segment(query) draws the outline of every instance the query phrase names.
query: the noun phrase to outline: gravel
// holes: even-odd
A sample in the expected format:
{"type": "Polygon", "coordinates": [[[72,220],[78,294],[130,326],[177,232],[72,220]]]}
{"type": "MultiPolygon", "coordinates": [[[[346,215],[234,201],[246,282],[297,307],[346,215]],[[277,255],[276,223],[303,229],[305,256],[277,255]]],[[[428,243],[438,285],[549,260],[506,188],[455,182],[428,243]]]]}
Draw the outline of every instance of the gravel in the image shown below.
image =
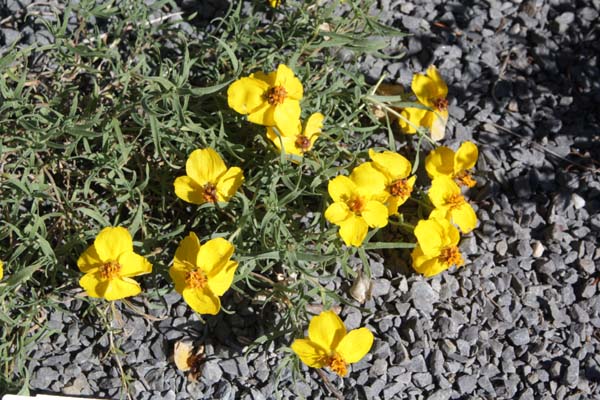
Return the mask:
{"type": "MultiPolygon", "coordinates": [[[[350,329],[368,325],[376,335],[373,351],[353,367],[343,382],[326,371],[333,385],[347,398],[418,399],[438,400],[482,398],[513,399],[600,399],[600,296],[598,292],[600,213],[600,180],[595,169],[599,160],[600,32],[597,27],[600,4],[597,0],[523,0],[475,2],[415,0],[411,2],[381,1],[373,11],[381,21],[413,34],[386,50],[390,54],[407,53],[401,61],[340,52],[339,56],[358,60],[368,81],[375,82],[385,70],[388,81],[409,86],[414,72],[422,72],[433,62],[448,82],[451,119],[444,144],[456,148],[463,140],[474,140],[481,150],[476,175],[478,185],[469,192],[481,225],[460,244],[469,260],[464,267],[430,279],[373,262],[373,299],[365,303],[366,313],[344,305],[341,313],[350,329]]],[[[273,321],[248,321],[253,305],[241,299],[234,305],[240,314],[218,316],[201,322],[176,294],[170,293],[160,307],[145,311],[165,319],[153,322],[122,308],[127,334],[120,341],[121,359],[132,378],[129,388],[135,399],[164,398],[274,399],[276,371],[284,355],[265,347],[245,355],[244,338],[256,338],[265,332],[273,321]],[[169,361],[175,341],[185,338],[204,341],[207,359],[198,382],[191,382],[169,361]]],[[[108,334],[94,321],[79,320],[81,302],[73,301],[63,307],[67,312],[52,310],[47,320],[54,333],[41,337],[31,350],[29,387],[33,393],[48,392],[104,398],[117,398],[120,384],[118,367],[108,351],[108,334]]],[[[303,367],[303,381],[295,382],[285,370],[277,380],[281,398],[333,398],[316,371],[303,367]]],[[[0,26],[0,46],[53,43],[53,36],[32,18],[0,26]]],[[[29,1],[7,0],[0,19],[23,13],[29,1]]],[[[208,16],[224,11],[221,2],[212,1],[202,10],[199,27],[208,26],[208,16]]],[[[195,2],[177,1],[183,11],[197,11],[195,2]]],[[[197,27],[182,23],[182,32],[196,32],[197,27]]],[[[344,281],[340,274],[332,284],[339,289],[344,281]]]]}

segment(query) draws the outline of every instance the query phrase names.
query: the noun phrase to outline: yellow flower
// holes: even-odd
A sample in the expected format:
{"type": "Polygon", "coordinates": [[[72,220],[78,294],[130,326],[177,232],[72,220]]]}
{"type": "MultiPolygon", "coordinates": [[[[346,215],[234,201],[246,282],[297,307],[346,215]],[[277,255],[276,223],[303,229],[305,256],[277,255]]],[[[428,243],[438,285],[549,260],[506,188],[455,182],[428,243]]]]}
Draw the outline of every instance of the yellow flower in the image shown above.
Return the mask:
{"type": "Polygon", "coordinates": [[[176,251],[172,266],[169,270],[169,274],[175,285],[175,290],[180,293],[186,302],[192,309],[201,314],[217,314],[220,309],[220,297],[230,288],[239,262],[230,260],[234,250],[234,245],[222,238],[211,239],[201,246],[196,235],[192,232],[186,238],[182,240],[176,251]]]}
{"type": "Polygon", "coordinates": [[[414,231],[418,244],[412,253],[413,268],[418,272],[428,277],[433,276],[446,270],[453,265],[459,267],[463,265],[464,261],[460,252],[457,246],[460,239],[460,235],[457,229],[446,219],[431,218],[419,221],[414,231]]]}
{"type": "Polygon", "coordinates": [[[388,219],[387,207],[383,204],[387,198],[385,190],[385,176],[369,163],[364,163],[354,169],[350,177],[338,176],[329,182],[328,191],[334,203],[329,206],[325,212],[325,217],[329,222],[340,226],[339,234],[347,246],[360,246],[366,236],[369,227],[383,227],[387,225],[388,219]]]}
{"type": "Polygon", "coordinates": [[[105,227],[97,236],[93,245],[89,246],[79,258],[77,264],[79,269],[86,274],[80,279],[79,283],[90,297],[104,298],[110,301],[137,295],[141,292],[141,286],[131,277],[150,273],[153,267],[143,256],[136,254],[133,250],[133,242],[128,230],[122,227],[105,227]]]}
{"type": "Polygon", "coordinates": [[[474,229],[477,223],[477,217],[474,210],[461,193],[459,186],[450,178],[442,175],[432,180],[432,185],[428,193],[430,199],[435,208],[430,214],[430,218],[448,219],[458,226],[463,233],[468,233],[474,229]]]}
{"type": "Polygon", "coordinates": [[[389,215],[393,215],[398,213],[398,207],[403,204],[411,195],[416,178],[416,176],[409,177],[412,168],[410,162],[404,157],[397,153],[389,151],[385,151],[381,153],[377,153],[370,148],[369,155],[375,168],[382,172],[386,179],[385,186],[389,196],[387,202],[389,215]]]}
{"type": "Polygon", "coordinates": [[[315,142],[320,134],[322,129],[324,116],[320,113],[314,113],[309,117],[303,131],[302,126],[299,122],[295,130],[291,132],[280,131],[280,137],[278,137],[274,130],[271,127],[267,128],[267,136],[275,145],[280,152],[282,142],[285,153],[302,157],[304,153],[312,149],[315,142]]]}
{"type": "Polygon", "coordinates": [[[276,71],[266,74],[260,71],[247,77],[239,79],[230,85],[228,89],[228,106],[241,114],[247,115],[250,122],[266,126],[277,126],[281,132],[294,132],[297,128],[301,111],[299,102],[303,96],[303,87],[299,79],[295,77],[293,71],[284,64],[280,64],[276,71]]]}
{"type": "Polygon", "coordinates": [[[354,329],[347,333],[344,325],[340,318],[332,311],[325,311],[310,320],[308,332],[308,338],[294,340],[291,347],[301,360],[310,367],[319,368],[329,367],[335,373],[342,377],[346,376],[348,371],[348,365],[359,361],[370,351],[374,338],[372,333],[366,328],[354,329]]]}
{"type": "Polygon", "coordinates": [[[4,274],[3,267],[4,265],[2,261],[0,259],[0,280],[4,279],[3,278],[3,272],[4,274]]]}
{"type": "Polygon", "coordinates": [[[281,4],[281,0],[269,0],[269,3],[272,8],[275,8],[281,4]]]}
{"type": "MultiPolygon", "coordinates": [[[[432,139],[436,141],[443,139],[445,135],[445,128],[448,118],[448,103],[447,98],[448,88],[435,66],[431,65],[428,69],[426,75],[415,73],[411,87],[417,98],[420,103],[432,109],[432,111],[415,108],[407,108],[403,111],[403,115],[416,125],[426,127],[430,129],[432,139]]],[[[411,126],[401,119],[399,119],[401,127],[408,133],[414,133],[416,130],[411,126]]]]}
{"type": "Polygon", "coordinates": [[[478,147],[473,143],[468,141],[461,144],[456,153],[448,147],[441,146],[432,151],[426,158],[425,163],[425,167],[430,178],[434,179],[439,176],[447,176],[452,178],[463,186],[472,187],[476,185],[476,182],[467,171],[475,166],[478,156],[478,147]]]}
{"type": "Polygon", "coordinates": [[[173,185],[177,196],[187,202],[195,204],[226,202],[230,200],[243,182],[244,178],[243,174],[240,168],[236,167],[227,168],[220,156],[211,148],[194,150],[186,162],[186,176],[177,177],[173,185]]]}

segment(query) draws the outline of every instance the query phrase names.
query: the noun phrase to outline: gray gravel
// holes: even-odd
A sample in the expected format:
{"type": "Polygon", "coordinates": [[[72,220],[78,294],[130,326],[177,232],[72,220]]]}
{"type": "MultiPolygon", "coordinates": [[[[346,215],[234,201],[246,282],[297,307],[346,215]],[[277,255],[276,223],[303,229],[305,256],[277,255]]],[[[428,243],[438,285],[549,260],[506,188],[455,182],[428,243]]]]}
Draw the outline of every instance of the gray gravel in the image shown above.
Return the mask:
{"type": "MultiPolygon", "coordinates": [[[[371,253],[374,275],[373,298],[363,305],[371,312],[361,313],[348,306],[341,312],[349,327],[369,326],[377,338],[371,353],[353,367],[344,382],[326,373],[346,398],[421,399],[600,399],[600,297],[597,293],[600,259],[600,179],[594,170],[600,157],[600,72],[599,1],[529,0],[470,2],[432,0],[404,1],[379,1],[381,21],[414,34],[394,42],[389,54],[407,53],[401,62],[365,56],[359,60],[365,75],[374,82],[385,72],[390,81],[409,85],[414,71],[423,71],[434,62],[448,82],[451,117],[447,145],[456,147],[463,140],[473,140],[481,147],[476,187],[470,191],[481,225],[460,244],[471,262],[464,267],[427,280],[406,268],[400,273],[384,267],[380,255],[371,253]]],[[[270,348],[244,355],[244,338],[258,337],[270,323],[247,319],[257,311],[241,300],[236,303],[239,315],[220,315],[201,324],[176,294],[169,294],[160,308],[146,311],[165,319],[151,322],[124,309],[126,335],[119,340],[124,368],[131,378],[130,389],[136,399],[166,398],[272,399],[275,392],[275,372],[282,357],[270,348]],[[189,382],[168,359],[176,339],[205,338],[207,360],[199,382],[189,382]]],[[[32,350],[29,365],[31,390],[102,397],[117,397],[121,383],[116,365],[108,355],[108,335],[96,321],[79,320],[68,312],[53,311],[49,317],[51,331],[32,350]]],[[[19,18],[0,27],[0,45],[46,43],[54,40],[42,25],[19,18]]],[[[278,387],[281,398],[332,398],[314,370],[304,369],[304,381],[293,383],[289,372],[279,376],[278,387]]],[[[21,13],[30,1],[0,1],[0,19],[21,13]]],[[[82,308],[81,300],[72,300],[64,307],[74,313],[82,308]]],[[[183,23],[182,31],[194,32],[196,28],[183,23]]],[[[188,12],[195,2],[179,3],[188,12]]],[[[341,287],[342,277],[328,285],[341,287]]],[[[215,16],[223,7],[212,5],[215,16]]]]}

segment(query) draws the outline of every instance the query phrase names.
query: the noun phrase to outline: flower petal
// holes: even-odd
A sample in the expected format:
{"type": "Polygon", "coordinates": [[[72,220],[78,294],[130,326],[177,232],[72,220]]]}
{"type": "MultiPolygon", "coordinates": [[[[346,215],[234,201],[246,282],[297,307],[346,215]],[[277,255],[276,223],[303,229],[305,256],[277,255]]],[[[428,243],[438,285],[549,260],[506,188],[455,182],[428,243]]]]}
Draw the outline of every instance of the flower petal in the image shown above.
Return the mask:
{"type": "Polygon", "coordinates": [[[301,100],[303,96],[303,88],[302,84],[299,79],[295,76],[293,71],[287,66],[281,63],[277,68],[275,81],[274,86],[283,86],[287,93],[287,98],[297,100],[301,100]]]}
{"type": "Polygon", "coordinates": [[[263,104],[248,115],[248,121],[259,125],[268,126],[272,126],[276,125],[274,115],[275,107],[270,105],[270,104],[266,102],[263,104]]]}
{"type": "Polygon", "coordinates": [[[398,118],[399,125],[403,132],[410,134],[413,134],[417,132],[417,128],[423,126],[423,122],[422,121],[428,111],[426,109],[414,108],[406,108],[401,111],[401,116],[405,118],[398,118]]]}
{"type": "Polygon", "coordinates": [[[427,76],[431,79],[435,86],[436,90],[435,97],[438,98],[447,98],[448,88],[445,82],[437,69],[434,65],[429,65],[427,72],[427,76]]]}
{"type": "Polygon", "coordinates": [[[184,288],[182,295],[186,303],[195,311],[200,314],[208,314],[215,315],[219,312],[221,304],[220,303],[220,299],[209,290],[203,289],[205,290],[190,288],[184,288]]]}
{"type": "Polygon", "coordinates": [[[103,298],[107,282],[101,279],[98,269],[92,269],[82,277],[81,277],[79,281],[79,285],[85,290],[87,295],[91,297],[99,298],[103,298]]]}
{"type": "Polygon", "coordinates": [[[189,177],[194,180],[196,184],[202,187],[209,182],[215,184],[219,176],[221,176],[227,169],[221,157],[211,148],[204,149],[198,149],[192,152],[186,163],[186,172],[189,177]]]}
{"type": "Polygon", "coordinates": [[[119,256],[118,261],[121,267],[119,274],[122,277],[131,277],[150,273],[152,270],[152,265],[146,258],[131,251],[123,253],[119,256]]]}
{"type": "Polygon", "coordinates": [[[419,245],[425,255],[433,257],[439,255],[444,244],[444,240],[443,240],[445,232],[443,227],[437,219],[431,219],[431,217],[427,220],[420,220],[417,224],[414,230],[414,234],[416,237],[419,245]]]}
{"type": "Polygon", "coordinates": [[[233,261],[229,261],[220,268],[212,271],[208,276],[208,286],[214,295],[221,296],[230,288],[233,281],[235,272],[238,266],[238,262],[233,261]]]}
{"type": "Polygon", "coordinates": [[[478,157],[478,149],[476,145],[469,141],[467,141],[461,144],[454,157],[454,174],[457,174],[463,171],[465,171],[474,167],[477,161],[478,157]]]}
{"type": "Polygon", "coordinates": [[[317,344],[307,339],[295,339],[291,346],[291,348],[294,352],[301,360],[302,362],[310,367],[318,368],[322,368],[327,365],[327,361],[328,355],[326,351],[317,344]]]}
{"type": "Polygon", "coordinates": [[[350,217],[343,221],[339,224],[340,228],[339,233],[344,242],[348,246],[354,246],[358,247],[362,244],[367,234],[368,230],[368,225],[363,217],[357,216],[355,214],[351,214],[350,217]]]}
{"type": "Polygon", "coordinates": [[[448,113],[447,109],[442,111],[430,112],[432,120],[430,128],[430,135],[433,141],[437,141],[442,140],[445,136],[445,130],[448,119],[448,113]]]}
{"type": "Polygon", "coordinates": [[[230,85],[227,92],[228,98],[228,105],[237,112],[244,115],[252,113],[265,104],[264,95],[269,88],[268,83],[252,77],[245,77],[236,81],[230,85]]]}
{"type": "Polygon", "coordinates": [[[286,98],[283,103],[276,106],[273,113],[274,123],[280,130],[281,133],[293,132],[297,129],[300,119],[301,110],[299,101],[288,98],[286,98]]]}
{"type": "Polygon", "coordinates": [[[350,331],[346,336],[344,336],[338,345],[336,350],[342,357],[346,363],[353,363],[357,362],[365,356],[370,350],[372,346],[374,338],[373,333],[364,327],[350,331]]]}
{"type": "Polygon", "coordinates": [[[195,265],[199,266],[209,277],[211,277],[211,273],[224,267],[231,257],[234,251],[234,246],[230,242],[223,238],[215,238],[208,241],[201,246],[197,254],[195,265]]]}
{"type": "Polygon", "coordinates": [[[372,162],[365,162],[354,168],[350,176],[350,178],[356,185],[361,194],[362,195],[369,199],[373,198],[377,198],[383,201],[387,198],[386,187],[387,180],[385,175],[382,172],[375,168],[372,162]]]}
{"type": "Polygon", "coordinates": [[[219,177],[216,185],[218,198],[219,201],[229,201],[235,194],[244,181],[244,176],[242,170],[238,167],[230,167],[224,174],[219,177]]]}
{"type": "Polygon", "coordinates": [[[94,246],[100,259],[104,262],[112,261],[116,261],[119,255],[125,252],[133,251],[133,244],[131,236],[127,229],[120,227],[106,227],[99,233],[94,242],[94,246]]]}
{"type": "Polygon", "coordinates": [[[313,113],[309,118],[306,123],[304,130],[304,136],[310,139],[312,144],[320,134],[322,130],[323,125],[324,115],[320,113],[313,113]]]}
{"type": "Polygon", "coordinates": [[[451,211],[452,222],[459,226],[460,230],[464,233],[469,233],[476,227],[477,223],[477,217],[475,212],[472,207],[469,203],[465,202],[459,207],[451,211]]]}
{"type": "Polygon", "coordinates": [[[189,203],[196,204],[200,205],[206,202],[206,201],[203,195],[203,191],[202,187],[197,184],[194,180],[188,176],[181,176],[176,178],[174,182],[174,189],[176,196],[185,201],[189,203]]]}
{"type": "Polygon", "coordinates": [[[342,202],[335,202],[328,207],[325,212],[325,217],[330,223],[334,224],[339,225],[353,214],[349,209],[347,204],[342,202]]]}
{"type": "Polygon", "coordinates": [[[179,264],[177,265],[186,266],[186,269],[193,268],[197,267],[197,261],[198,255],[200,248],[200,242],[198,238],[194,232],[190,232],[188,236],[183,239],[178,246],[175,253],[174,261],[174,265],[179,264]]]}
{"type": "Polygon", "coordinates": [[[328,186],[328,190],[329,194],[334,201],[335,202],[347,202],[352,196],[356,191],[356,184],[349,178],[345,176],[341,175],[329,181],[328,186]]]}
{"type": "Polygon", "coordinates": [[[330,310],[321,312],[319,315],[312,318],[309,325],[308,335],[310,340],[327,352],[331,353],[346,334],[346,330],[342,321],[336,313],[330,310]]]}
{"type": "Polygon", "coordinates": [[[404,179],[408,177],[412,169],[410,161],[398,153],[390,151],[384,151],[380,153],[375,152],[373,149],[369,149],[369,155],[375,166],[377,168],[389,176],[390,180],[404,179]]]}
{"type": "Polygon", "coordinates": [[[387,225],[388,221],[388,211],[385,205],[378,201],[371,200],[366,203],[363,210],[362,210],[361,214],[367,224],[371,227],[383,227],[387,225]]]}
{"type": "Polygon", "coordinates": [[[418,73],[415,73],[411,85],[412,90],[416,96],[419,102],[429,107],[433,107],[433,104],[431,100],[437,97],[438,89],[437,91],[436,83],[429,76],[418,73]]]}
{"type": "Polygon", "coordinates": [[[448,265],[441,262],[438,257],[431,257],[424,254],[421,247],[417,246],[411,254],[412,260],[412,265],[414,270],[419,273],[426,277],[430,277],[438,274],[448,269],[448,265]]]}
{"type": "Polygon", "coordinates": [[[454,162],[455,154],[451,149],[445,146],[439,146],[428,154],[425,161],[425,168],[430,178],[435,178],[441,175],[452,176],[455,170],[454,162]]]}
{"type": "Polygon", "coordinates": [[[447,205],[447,198],[452,195],[461,194],[460,189],[456,183],[452,179],[447,176],[442,175],[437,177],[432,180],[432,185],[429,191],[428,190],[428,195],[432,203],[436,208],[443,207],[447,205]]]}
{"type": "Polygon", "coordinates": [[[183,295],[183,292],[186,287],[186,280],[187,276],[191,269],[187,266],[183,264],[175,262],[169,269],[169,275],[175,285],[175,291],[183,295]]]}
{"type": "Polygon", "coordinates": [[[141,292],[141,288],[139,284],[132,279],[128,278],[113,278],[108,281],[104,293],[103,297],[107,300],[111,301],[133,296],[137,295],[141,292]]]}
{"type": "Polygon", "coordinates": [[[87,273],[93,268],[97,268],[104,264],[104,263],[100,258],[98,254],[94,245],[90,245],[81,255],[77,261],[77,265],[80,271],[87,273]]]}

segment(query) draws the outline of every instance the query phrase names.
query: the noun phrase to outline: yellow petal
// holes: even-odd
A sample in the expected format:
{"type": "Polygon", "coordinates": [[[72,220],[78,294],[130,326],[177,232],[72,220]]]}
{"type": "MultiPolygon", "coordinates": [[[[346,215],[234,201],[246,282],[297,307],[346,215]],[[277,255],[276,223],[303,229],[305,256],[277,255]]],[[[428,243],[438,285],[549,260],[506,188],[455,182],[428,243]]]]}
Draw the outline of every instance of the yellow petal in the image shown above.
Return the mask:
{"type": "Polygon", "coordinates": [[[200,314],[207,314],[216,315],[220,309],[220,299],[205,288],[204,290],[201,289],[185,288],[182,295],[186,303],[195,311],[200,314]]]}
{"type": "Polygon", "coordinates": [[[186,287],[186,281],[187,275],[191,268],[187,265],[175,262],[169,269],[169,275],[175,285],[175,291],[183,295],[183,292],[186,287]]]}
{"type": "Polygon", "coordinates": [[[307,339],[297,339],[292,343],[291,348],[294,352],[301,360],[302,362],[310,367],[319,368],[324,368],[327,364],[328,355],[325,350],[315,343],[307,339]]]}
{"type": "Polygon", "coordinates": [[[362,216],[367,224],[371,227],[383,227],[387,225],[388,221],[388,211],[386,206],[380,202],[371,200],[366,203],[364,208],[361,213],[362,216]]]}
{"type": "Polygon", "coordinates": [[[227,92],[228,96],[228,105],[237,112],[244,115],[252,113],[265,104],[264,96],[265,92],[269,89],[269,85],[264,81],[250,77],[245,77],[236,81],[230,85],[227,92]]]}
{"type": "Polygon", "coordinates": [[[111,279],[107,282],[103,297],[107,300],[112,301],[121,299],[127,297],[135,296],[141,292],[141,288],[139,284],[132,279],[128,278],[115,278],[111,279]]]}
{"type": "Polygon", "coordinates": [[[195,263],[198,266],[210,277],[213,270],[218,270],[224,266],[230,259],[234,251],[234,246],[224,238],[214,238],[201,245],[195,263]]]}
{"type": "Polygon", "coordinates": [[[186,174],[198,185],[202,187],[208,183],[216,183],[218,179],[227,169],[221,157],[211,148],[207,148],[205,149],[198,149],[192,152],[186,163],[186,174]]]}
{"type": "Polygon", "coordinates": [[[200,205],[206,202],[206,201],[203,195],[203,191],[202,187],[197,184],[194,180],[188,176],[181,176],[176,178],[174,182],[174,189],[176,196],[185,201],[189,203],[196,204],[200,205]]]}
{"type": "Polygon", "coordinates": [[[329,194],[334,201],[335,202],[345,202],[349,200],[356,191],[356,186],[354,182],[349,178],[345,176],[340,175],[329,181],[328,186],[328,190],[329,194]]]}
{"type": "Polygon", "coordinates": [[[353,363],[357,362],[365,356],[370,350],[372,346],[374,338],[372,333],[366,328],[364,327],[350,331],[347,335],[342,338],[336,349],[337,353],[340,354],[346,363],[353,363]]]}
{"type": "Polygon", "coordinates": [[[357,247],[362,244],[367,234],[368,230],[368,225],[363,217],[357,216],[351,213],[351,216],[345,220],[340,223],[340,228],[339,233],[344,242],[348,246],[353,246],[357,247]]]}
{"type": "MultiPolygon", "coordinates": [[[[460,234],[458,229],[447,219],[438,219],[438,222],[442,227],[444,234],[442,247],[457,246],[460,240],[460,234]]],[[[430,219],[432,218],[430,215],[430,219]]]]}
{"type": "Polygon", "coordinates": [[[296,140],[296,137],[286,136],[278,136],[273,129],[269,127],[267,130],[267,138],[271,140],[276,147],[281,153],[282,149],[282,145],[283,143],[283,148],[286,154],[291,154],[299,156],[303,156],[303,154],[300,150],[295,144],[296,140]]]}
{"type": "Polygon", "coordinates": [[[230,288],[233,281],[234,275],[236,270],[238,266],[238,262],[233,261],[229,261],[221,267],[217,269],[212,270],[208,277],[208,286],[214,295],[221,296],[230,288]]]}
{"type": "Polygon", "coordinates": [[[434,105],[432,101],[437,95],[438,91],[435,83],[429,76],[417,73],[413,77],[411,87],[419,102],[429,107],[433,107],[434,105]]]}
{"type": "Polygon", "coordinates": [[[131,277],[150,273],[152,270],[152,265],[146,258],[131,251],[123,253],[119,256],[118,261],[121,267],[119,274],[122,277],[131,277]]]}
{"type": "Polygon", "coordinates": [[[428,66],[427,76],[431,79],[435,86],[436,90],[435,97],[440,98],[447,98],[448,88],[445,82],[434,65],[428,66]]]}
{"type": "Polygon", "coordinates": [[[477,217],[475,212],[472,207],[469,203],[465,202],[459,207],[450,211],[452,222],[459,226],[460,230],[464,233],[469,233],[476,227],[477,223],[477,217]]]}
{"type": "Polygon", "coordinates": [[[92,269],[97,268],[104,264],[104,263],[100,258],[98,254],[94,245],[91,245],[82,253],[77,262],[78,267],[82,272],[86,273],[92,269]]]}
{"type": "Polygon", "coordinates": [[[420,246],[417,246],[411,254],[412,260],[412,265],[416,272],[420,273],[426,277],[430,277],[438,274],[448,269],[449,266],[447,264],[441,263],[438,257],[434,257],[426,256],[423,252],[420,246]]]}
{"type": "Polygon", "coordinates": [[[433,179],[441,175],[452,176],[455,169],[454,163],[455,153],[449,148],[445,146],[439,146],[428,154],[425,161],[425,168],[429,177],[433,179]]]}
{"type": "Polygon", "coordinates": [[[303,96],[303,87],[299,79],[295,76],[293,71],[287,66],[281,63],[277,68],[275,82],[274,86],[283,86],[287,93],[287,98],[297,100],[301,100],[303,96]]]}
{"type": "Polygon", "coordinates": [[[183,239],[178,246],[176,250],[174,260],[174,264],[177,264],[185,266],[186,264],[188,269],[197,267],[197,264],[196,264],[200,247],[200,243],[198,238],[194,232],[190,232],[188,236],[183,239]]]}
{"type": "Polygon", "coordinates": [[[275,106],[273,114],[274,124],[279,128],[280,132],[294,132],[297,128],[300,121],[301,108],[298,100],[294,100],[289,98],[286,98],[283,103],[275,106]]]}
{"type": "Polygon", "coordinates": [[[325,217],[330,223],[334,224],[339,225],[348,218],[354,214],[349,210],[349,209],[347,204],[342,202],[335,202],[328,207],[325,212],[325,217]]]}
{"type": "Polygon", "coordinates": [[[330,354],[337,346],[346,333],[345,327],[342,321],[335,312],[330,310],[321,312],[318,316],[313,317],[309,325],[308,335],[310,340],[314,343],[330,354]]]}
{"type": "Polygon", "coordinates": [[[432,203],[436,208],[445,207],[447,204],[447,197],[454,195],[460,195],[460,189],[456,183],[452,179],[447,176],[441,176],[436,177],[432,181],[432,185],[428,193],[428,195],[432,203]]]}
{"type": "Polygon", "coordinates": [[[122,227],[106,227],[99,233],[94,242],[94,246],[99,257],[103,262],[112,261],[116,261],[119,255],[125,252],[133,251],[133,244],[131,236],[128,231],[128,230],[122,227]]]}
{"type": "Polygon", "coordinates": [[[433,140],[436,141],[442,140],[445,136],[445,131],[448,118],[448,110],[441,110],[443,111],[430,112],[431,116],[432,114],[433,121],[430,128],[430,135],[433,140]]]}
{"type": "Polygon", "coordinates": [[[377,168],[388,176],[390,180],[404,179],[408,177],[412,169],[410,161],[398,153],[389,151],[385,151],[378,153],[372,149],[369,150],[369,155],[375,166],[377,168]]]}
{"type": "Polygon", "coordinates": [[[406,180],[407,194],[402,196],[390,196],[387,201],[388,209],[388,215],[394,215],[398,213],[398,208],[406,202],[413,190],[414,185],[416,180],[416,176],[412,176],[406,180]]]}
{"type": "Polygon", "coordinates": [[[350,176],[350,178],[356,185],[361,194],[367,198],[381,198],[384,202],[387,197],[386,190],[386,185],[387,181],[386,177],[382,172],[375,168],[371,162],[365,162],[354,168],[350,176]]]}
{"type": "Polygon", "coordinates": [[[461,144],[454,157],[454,167],[453,171],[455,175],[463,171],[465,171],[474,167],[477,161],[478,157],[478,149],[476,145],[469,141],[467,141],[461,144]]]}
{"type": "Polygon", "coordinates": [[[304,130],[304,135],[311,140],[312,145],[316,139],[320,134],[322,130],[323,125],[324,115],[320,113],[313,113],[309,118],[306,123],[304,130]]]}
{"type": "Polygon", "coordinates": [[[93,269],[80,278],[79,284],[86,292],[87,296],[98,298],[102,298],[106,289],[107,281],[102,280],[98,271],[98,269],[93,269]]]}
{"type": "Polygon", "coordinates": [[[230,167],[224,174],[219,177],[216,185],[218,198],[219,201],[229,201],[235,194],[244,181],[244,176],[242,170],[238,167],[230,167]]]}
{"type": "Polygon", "coordinates": [[[4,268],[4,264],[0,259],[0,280],[4,279],[3,278],[4,270],[3,266],[4,268]]]}
{"type": "Polygon", "coordinates": [[[269,103],[265,102],[264,104],[257,108],[252,112],[248,116],[248,121],[259,125],[268,126],[276,126],[274,115],[275,107],[270,105],[269,103]]]}
{"type": "Polygon", "coordinates": [[[440,224],[439,220],[429,218],[428,220],[420,220],[417,224],[414,230],[414,234],[417,239],[418,243],[425,255],[431,256],[431,257],[439,255],[444,242],[443,238],[445,234],[444,227],[440,224]]]}
{"type": "Polygon", "coordinates": [[[406,108],[402,110],[401,115],[406,119],[398,118],[399,124],[402,131],[409,134],[413,134],[417,132],[417,127],[423,126],[422,121],[426,114],[427,114],[427,110],[418,108],[406,108]]]}

